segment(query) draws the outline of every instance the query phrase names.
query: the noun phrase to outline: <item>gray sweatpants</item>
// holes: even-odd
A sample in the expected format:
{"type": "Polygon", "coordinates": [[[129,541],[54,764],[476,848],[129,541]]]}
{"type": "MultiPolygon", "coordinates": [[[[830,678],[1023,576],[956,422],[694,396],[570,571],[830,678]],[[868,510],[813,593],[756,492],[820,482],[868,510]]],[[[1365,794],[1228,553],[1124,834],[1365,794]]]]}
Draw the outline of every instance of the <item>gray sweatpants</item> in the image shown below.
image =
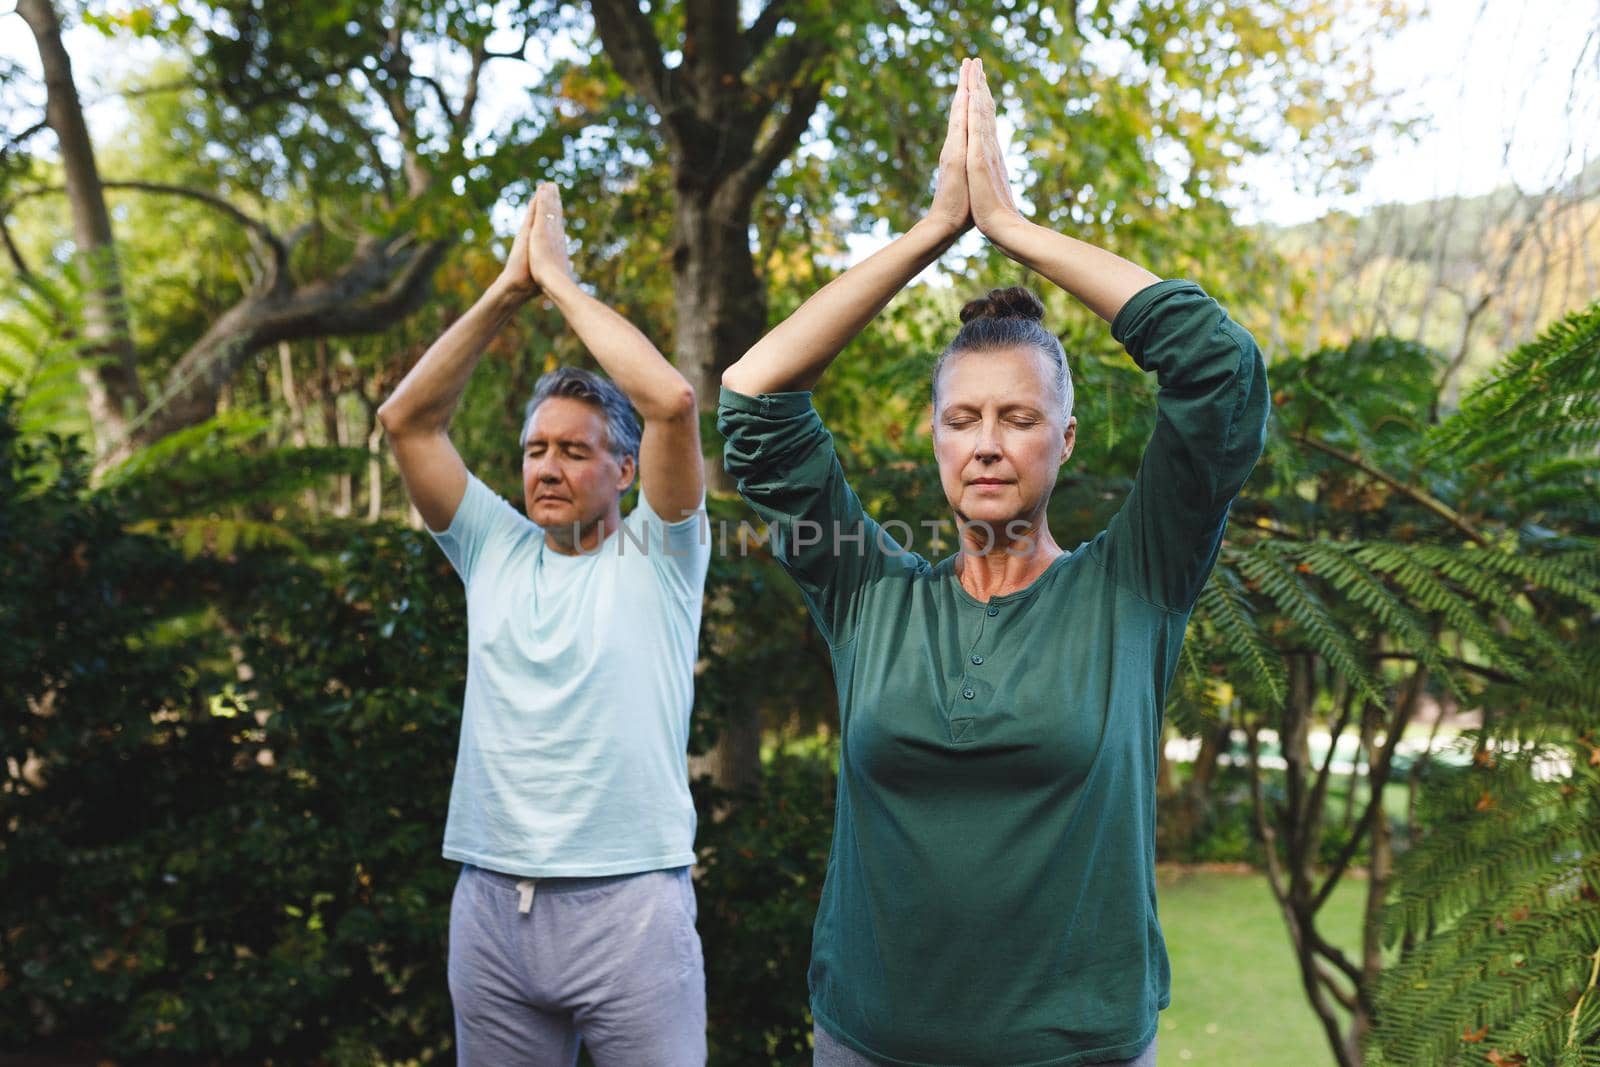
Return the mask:
{"type": "MultiPolygon", "coordinates": [[[[878,1062],[843,1044],[822,1028],[813,1026],[814,1050],[813,1067],[880,1067],[878,1062]]],[[[1101,1061],[1095,1064],[1087,1064],[1083,1067],[1156,1067],[1157,1041],[1153,1039],[1142,1052],[1134,1058],[1115,1061],[1101,1061]]]]}
{"type": "Polygon", "coordinates": [[[464,1067],[573,1067],[582,1041],[597,1067],[703,1067],[706,1058],[704,973],[693,889],[687,867],[602,878],[522,879],[466,865],[456,885],[450,915],[448,973],[455,1015],[458,1063],[464,1067]]]}

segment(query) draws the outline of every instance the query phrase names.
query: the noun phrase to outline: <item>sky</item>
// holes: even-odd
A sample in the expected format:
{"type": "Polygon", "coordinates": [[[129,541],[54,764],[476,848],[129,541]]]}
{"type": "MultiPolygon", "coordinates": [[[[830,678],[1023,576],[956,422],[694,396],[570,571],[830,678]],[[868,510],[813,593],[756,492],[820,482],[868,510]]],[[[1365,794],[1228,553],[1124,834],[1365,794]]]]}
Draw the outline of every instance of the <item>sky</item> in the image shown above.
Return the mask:
{"type": "MultiPolygon", "coordinates": [[[[1422,9],[1394,39],[1377,44],[1377,83],[1392,93],[1395,114],[1419,122],[1414,140],[1385,139],[1375,146],[1377,157],[1356,193],[1348,196],[1316,196],[1295,187],[1286,162],[1269,158],[1249,162],[1234,204],[1243,220],[1287,224],[1309,220],[1333,209],[1356,210],[1382,202],[1406,202],[1453,194],[1474,195],[1511,180],[1540,189],[1600,157],[1600,0],[1410,0],[1422,9]]],[[[143,60],[144,49],[109,43],[98,33],[80,28],[69,31],[67,42],[86,98],[104,96],[96,83],[143,60]]],[[[17,15],[0,13],[0,54],[37,68],[31,37],[17,15]]],[[[115,121],[114,101],[91,109],[91,122],[100,127],[115,121]]],[[[861,247],[877,244],[869,236],[861,247]]],[[[0,0],[0,12],[12,7],[0,0]]]]}
{"type": "Polygon", "coordinates": [[[1259,201],[1237,203],[1243,218],[1286,224],[1307,221],[1333,209],[1356,210],[1379,203],[1411,202],[1456,194],[1468,196],[1487,192],[1511,179],[1526,189],[1542,189],[1600,158],[1600,0],[1432,0],[1395,38],[1377,45],[1376,76],[1380,89],[1393,92],[1396,115],[1421,121],[1417,137],[1406,141],[1385,140],[1376,145],[1377,157],[1356,195],[1314,197],[1295,189],[1280,161],[1263,160],[1248,169],[1246,182],[1259,201]]]}

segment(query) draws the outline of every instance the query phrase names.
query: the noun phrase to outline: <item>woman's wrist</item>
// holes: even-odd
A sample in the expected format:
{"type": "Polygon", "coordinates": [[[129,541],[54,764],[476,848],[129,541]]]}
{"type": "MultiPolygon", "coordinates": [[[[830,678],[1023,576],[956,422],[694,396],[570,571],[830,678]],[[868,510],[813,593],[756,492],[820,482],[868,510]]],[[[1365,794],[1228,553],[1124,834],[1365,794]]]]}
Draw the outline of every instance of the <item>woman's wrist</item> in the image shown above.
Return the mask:
{"type": "Polygon", "coordinates": [[[550,277],[541,279],[537,284],[539,291],[559,307],[576,295],[582,295],[582,291],[576,280],[569,272],[553,272],[550,277]]]}
{"type": "Polygon", "coordinates": [[[957,225],[933,215],[926,215],[913,224],[903,236],[921,250],[926,250],[929,262],[935,260],[956,243],[970,225],[957,225]]]}
{"type": "Polygon", "coordinates": [[[1029,238],[1037,226],[1017,212],[1013,211],[998,214],[994,219],[985,220],[980,229],[988,240],[1010,258],[1022,262],[1029,238]]]}

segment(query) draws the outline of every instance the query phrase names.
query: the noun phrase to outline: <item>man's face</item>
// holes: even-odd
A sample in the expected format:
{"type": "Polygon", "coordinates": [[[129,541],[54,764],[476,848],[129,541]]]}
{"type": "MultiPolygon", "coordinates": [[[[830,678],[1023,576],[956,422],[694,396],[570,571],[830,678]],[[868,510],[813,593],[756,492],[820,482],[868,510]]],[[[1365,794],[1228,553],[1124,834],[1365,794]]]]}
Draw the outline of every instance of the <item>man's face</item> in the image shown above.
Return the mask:
{"type": "Polygon", "coordinates": [[[604,418],[598,407],[572,397],[553,397],[540,403],[534,412],[523,449],[523,478],[526,512],[532,521],[544,528],[585,529],[600,521],[616,504],[634,476],[634,463],[630,456],[619,461],[607,447],[604,418]]]}

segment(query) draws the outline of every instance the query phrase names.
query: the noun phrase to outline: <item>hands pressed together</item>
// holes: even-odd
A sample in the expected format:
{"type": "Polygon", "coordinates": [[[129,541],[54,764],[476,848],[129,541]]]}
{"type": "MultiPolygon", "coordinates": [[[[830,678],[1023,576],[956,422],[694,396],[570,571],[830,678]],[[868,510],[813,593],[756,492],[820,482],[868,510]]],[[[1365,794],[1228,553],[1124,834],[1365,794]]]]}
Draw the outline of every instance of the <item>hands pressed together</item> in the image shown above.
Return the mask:
{"type": "Polygon", "coordinates": [[[567,249],[563,210],[558,187],[551,182],[540,182],[520,226],[501,276],[502,283],[525,300],[546,291],[556,284],[573,281],[575,277],[567,249]]]}
{"type": "MultiPolygon", "coordinates": [[[[924,222],[951,241],[974,226],[1005,252],[1008,230],[1025,221],[1014,200],[996,124],[996,107],[980,59],[964,59],[950,111],[947,134],[939,159],[935,194],[924,222]]],[[[548,290],[552,284],[574,280],[574,272],[568,255],[560,190],[551,182],[540,182],[522,222],[501,275],[502,284],[525,300],[548,290]]]]}
{"type": "Polygon", "coordinates": [[[951,107],[947,136],[939,160],[936,191],[925,222],[940,228],[952,240],[973,225],[1004,251],[1008,229],[1025,221],[1016,205],[1008,179],[1004,155],[997,130],[995,105],[980,59],[964,59],[951,107]]]}

